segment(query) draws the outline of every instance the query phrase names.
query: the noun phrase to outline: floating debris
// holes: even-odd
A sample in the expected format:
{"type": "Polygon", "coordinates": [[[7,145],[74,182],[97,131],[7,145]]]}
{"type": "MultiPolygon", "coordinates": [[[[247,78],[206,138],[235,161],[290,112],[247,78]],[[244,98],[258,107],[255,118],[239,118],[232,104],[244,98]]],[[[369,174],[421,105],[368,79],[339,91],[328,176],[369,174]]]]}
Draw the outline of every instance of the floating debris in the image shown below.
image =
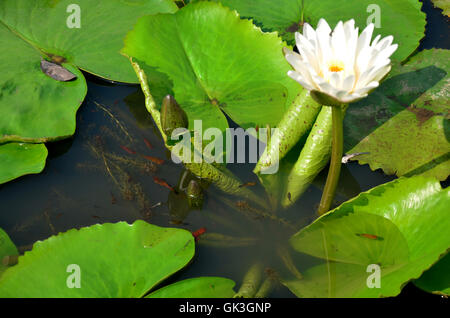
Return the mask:
{"type": "Polygon", "coordinates": [[[43,59],[41,59],[40,66],[43,73],[52,78],[58,81],[60,81],[64,82],[73,80],[77,78],[77,76],[72,73],[62,66],[56,63],[50,62],[43,59]]]}

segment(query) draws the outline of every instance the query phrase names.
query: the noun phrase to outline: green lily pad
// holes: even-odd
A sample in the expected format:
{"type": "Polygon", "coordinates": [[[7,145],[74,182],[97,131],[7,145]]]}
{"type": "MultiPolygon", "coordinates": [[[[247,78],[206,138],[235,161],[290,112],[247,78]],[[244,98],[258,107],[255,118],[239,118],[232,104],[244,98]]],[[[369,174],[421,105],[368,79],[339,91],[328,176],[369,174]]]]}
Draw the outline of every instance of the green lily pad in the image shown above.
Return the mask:
{"type": "Polygon", "coordinates": [[[16,247],[7,234],[0,227],[0,276],[5,269],[8,267],[4,265],[2,261],[4,257],[9,256],[13,256],[18,255],[18,251],[16,247]]]}
{"type": "Polygon", "coordinates": [[[44,168],[47,156],[47,149],[44,144],[35,144],[13,143],[7,143],[0,146],[0,184],[7,182],[23,175],[36,173],[40,173],[44,168]]]}
{"type": "Polygon", "coordinates": [[[63,64],[68,70],[78,77],[74,81],[60,82],[44,74],[40,67],[42,55],[32,46],[0,22],[0,44],[3,49],[0,53],[0,71],[2,75],[0,81],[0,142],[17,141],[43,142],[69,136],[75,132],[75,115],[85,96],[87,87],[82,73],[71,64],[63,64]]]}
{"type": "Polygon", "coordinates": [[[428,176],[433,176],[443,181],[450,175],[450,113],[449,68],[450,51],[436,49],[423,51],[410,59],[406,65],[394,67],[388,79],[366,99],[350,105],[345,120],[344,135],[345,147],[348,153],[367,152],[371,154],[356,157],[360,164],[369,164],[372,170],[380,168],[387,174],[396,174],[397,176],[422,174],[428,176]]]}
{"type": "Polygon", "coordinates": [[[450,225],[448,214],[448,206],[450,202],[450,189],[443,189],[435,179],[418,176],[409,178],[402,178],[374,188],[345,203],[316,220],[313,224],[303,229],[292,237],[290,241],[295,250],[328,260],[326,264],[322,264],[306,271],[303,280],[287,279],[283,283],[298,296],[307,297],[368,297],[395,296],[408,281],[418,278],[450,248],[450,237],[446,234],[450,225]],[[378,265],[381,271],[381,288],[369,288],[366,282],[369,276],[368,267],[373,264],[378,265]]]}
{"type": "MultiPolygon", "coordinates": [[[[133,83],[137,83],[137,79],[127,59],[120,55],[119,51],[123,45],[123,38],[139,17],[146,14],[167,13],[173,13],[177,11],[177,6],[170,0],[110,0],[101,2],[88,0],[61,0],[57,1],[49,0],[30,1],[26,0],[5,0],[0,3],[0,20],[15,32],[19,33],[22,38],[31,43],[41,51],[55,58],[59,57],[88,72],[110,80],[133,83]],[[77,20],[76,15],[79,11],[79,29],[76,24],[77,20]]],[[[14,57],[16,53],[9,53],[14,57]]]]}
{"type": "MultiPolygon", "coordinates": [[[[203,129],[214,127],[223,131],[229,126],[222,110],[243,128],[269,125],[276,126],[286,108],[302,90],[300,86],[285,75],[290,68],[282,53],[282,48],[286,45],[274,33],[264,34],[249,21],[239,19],[237,13],[219,4],[208,2],[199,2],[186,6],[173,15],[163,14],[141,17],[132,31],[128,33],[122,52],[136,61],[167,75],[173,83],[173,91],[177,101],[186,112],[189,119],[189,129],[193,129],[193,120],[202,119],[203,129]]],[[[157,105],[161,104],[161,100],[155,100],[157,105]]],[[[172,87],[167,87],[167,92],[171,91],[172,87]]]]}
{"type": "Polygon", "coordinates": [[[149,224],[143,221],[137,221],[131,225],[124,222],[113,224],[96,225],[78,230],[74,229],[42,241],[35,243],[32,250],[19,257],[18,264],[7,269],[0,279],[0,297],[141,297],[166,278],[187,265],[194,254],[195,246],[192,234],[186,230],[170,228],[163,228],[149,224]],[[76,288],[76,276],[77,271],[73,268],[78,268],[80,276],[80,288],[76,288]]]}
{"type": "Polygon", "coordinates": [[[417,0],[400,1],[396,0],[353,0],[341,1],[337,5],[335,0],[283,0],[279,1],[267,0],[214,0],[222,3],[238,11],[241,16],[254,19],[256,25],[260,26],[266,31],[276,31],[286,40],[293,45],[294,41],[294,33],[300,29],[304,21],[316,27],[320,18],[324,18],[333,27],[340,20],[346,21],[353,18],[361,30],[366,26],[369,18],[379,9],[380,26],[374,32],[383,36],[393,35],[396,43],[401,44],[391,59],[400,61],[405,59],[418,47],[420,39],[424,36],[425,26],[425,15],[421,10],[421,3],[417,0]],[[373,8],[375,3],[377,9],[373,8]]]}
{"type": "Polygon", "coordinates": [[[232,298],[235,294],[233,288],[235,285],[234,281],[225,278],[215,277],[198,277],[200,278],[195,278],[183,280],[159,289],[152,293],[145,297],[147,298],[232,298]]]}
{"type": "Polygon", "coordinates": [[[450,254],[447,254],[422,275],[418,280],[414,281],[415,285],[424,290],[434,294],[450,296],[450,254]]]}
{"type": "Polygon", "coordinates": [[[434,6],[443,10],[442,14],[448,16],[446,17],[450,17],[450,2],[447,0],[431,0],[434,6]]]}

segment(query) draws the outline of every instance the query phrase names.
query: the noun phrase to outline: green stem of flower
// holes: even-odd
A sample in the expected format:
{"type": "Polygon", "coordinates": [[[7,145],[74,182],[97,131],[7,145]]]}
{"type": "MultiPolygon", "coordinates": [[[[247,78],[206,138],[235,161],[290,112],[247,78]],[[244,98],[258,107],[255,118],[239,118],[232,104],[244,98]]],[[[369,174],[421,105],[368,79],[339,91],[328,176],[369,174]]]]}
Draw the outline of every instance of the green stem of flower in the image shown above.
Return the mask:
{"type": "Polygon", "coordinates": [[[321,215],[329,211],[334,198],[340,174],[342,157],[343,153],[343,122],[344,114],[343,107],[337,106],[332,106],[332,126],[333,128],[332,151],[329,170],[324,190],[318,210],[318,214],[321,215]]]}

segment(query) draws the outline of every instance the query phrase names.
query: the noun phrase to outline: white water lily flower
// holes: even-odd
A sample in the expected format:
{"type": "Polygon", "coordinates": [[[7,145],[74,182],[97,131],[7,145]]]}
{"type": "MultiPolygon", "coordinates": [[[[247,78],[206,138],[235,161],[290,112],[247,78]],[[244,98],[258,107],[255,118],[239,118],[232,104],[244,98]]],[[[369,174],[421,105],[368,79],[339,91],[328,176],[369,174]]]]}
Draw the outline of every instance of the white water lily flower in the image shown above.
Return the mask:
{"type": "Polygon", "coordinates": [[[323,104],[336,105],[354,102],[367,96],[369,92],[378,86],[380,80],[391,70],[390,57],[397,48],[397,44],[392,44],[394,36],[388,36],[380,40],[380,34],[371,42],[374,24],[369,24],[358,37],[358,30],[353,19],[344,23],[340,21],[332,31],[325,19],[320,19],[316,31],[306,22],[303,28],[303,34],[295,33],[296,45],[300,53],[300,55],[290,50],[285,51],[285,57],[295,70],[287,72],[289,76],[298,82],[311,93],[314,98],[323,104]]]}

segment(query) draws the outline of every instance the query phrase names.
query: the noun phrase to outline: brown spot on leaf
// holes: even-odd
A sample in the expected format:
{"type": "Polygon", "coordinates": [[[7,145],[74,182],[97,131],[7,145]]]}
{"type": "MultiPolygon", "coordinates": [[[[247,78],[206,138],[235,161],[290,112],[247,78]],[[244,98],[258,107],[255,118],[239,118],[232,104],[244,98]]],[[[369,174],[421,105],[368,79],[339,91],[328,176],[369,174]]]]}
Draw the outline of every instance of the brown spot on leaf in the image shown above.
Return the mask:
{"type": "Polygon", "coordinates": [[[419,126],[423,124],[425,122],[432,117],[436,115],[433,111],[422,108],[417,108],[413,105],[412,105],[406,109],[416,115],[416,118],[419,122],[419,126]]]}
{"type": "Polygon", "coordinates": [[[290,25],[290,26],[286,28],[286,32],[294,33],[298,31],[301,26],[303,26],[303,22],[302,21],[300,22],[295,22],[290,25]]]}

